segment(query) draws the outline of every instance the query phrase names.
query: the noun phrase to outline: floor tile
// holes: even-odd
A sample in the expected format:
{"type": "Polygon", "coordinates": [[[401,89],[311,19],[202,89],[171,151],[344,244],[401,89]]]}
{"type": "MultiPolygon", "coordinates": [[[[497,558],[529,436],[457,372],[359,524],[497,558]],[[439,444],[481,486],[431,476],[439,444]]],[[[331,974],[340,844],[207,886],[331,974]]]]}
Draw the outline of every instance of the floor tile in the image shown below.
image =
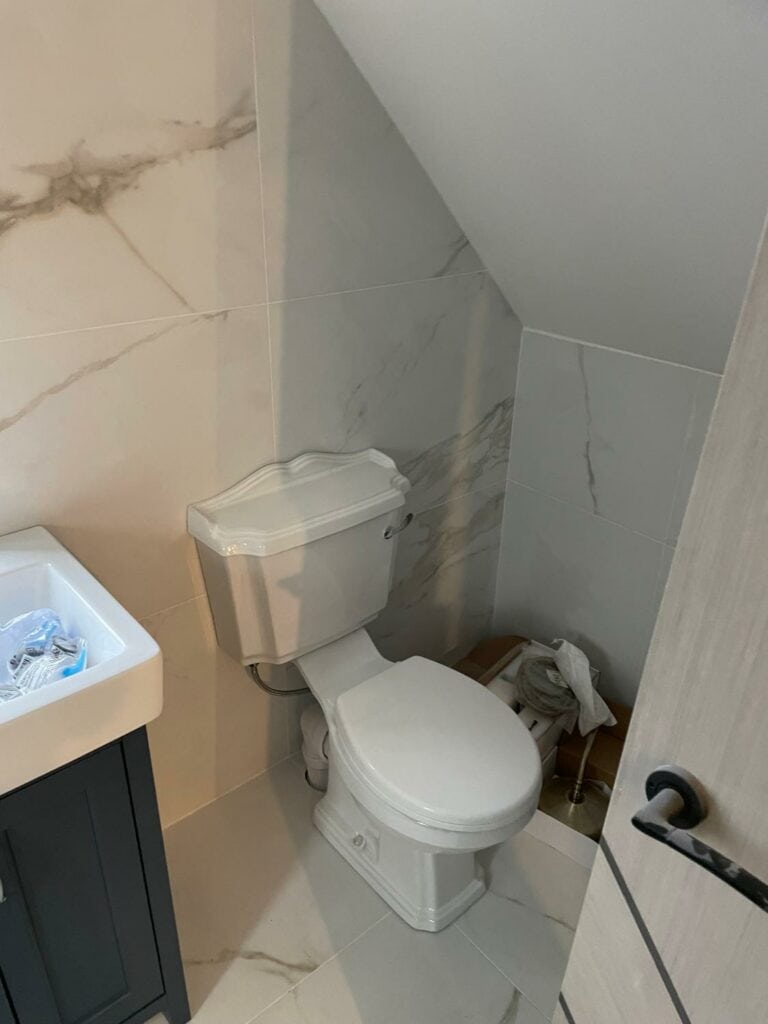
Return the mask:
{"type": "Polygon", "coordinates": [[[453,927],[437,935],[415,932],[392,914],[336,958],[290,992],[258,1018],[258,1024],[438,1024],[544,1024],[545,1020],[483,956],[453,927]]]}
{"type": "Polygon", "coordinates": [[[244,1024],[388,913],[388,907],[322,838],[312,825],[311,810],[317,796],[303,780],[303,766],[290,760],[175,825],[166,834],[166,845],[186,975],[195,1024],[244,1024]]]}
{"type": "Polygon", "coordinates": [[[523,832],[486,858],[490,891],[458,921],[458,927],[522,992],[544,1015],[551,1016],[555,1007],[589,875],[589,871],[546,844],[523,832]]]}
{"type": "Polygon", "coordinates": [[[499,848],[481,854],[481,860],[486,868],[490,891],[551,917],[575,930],[591,871],[552,846],[523,831],[499,848]]]}

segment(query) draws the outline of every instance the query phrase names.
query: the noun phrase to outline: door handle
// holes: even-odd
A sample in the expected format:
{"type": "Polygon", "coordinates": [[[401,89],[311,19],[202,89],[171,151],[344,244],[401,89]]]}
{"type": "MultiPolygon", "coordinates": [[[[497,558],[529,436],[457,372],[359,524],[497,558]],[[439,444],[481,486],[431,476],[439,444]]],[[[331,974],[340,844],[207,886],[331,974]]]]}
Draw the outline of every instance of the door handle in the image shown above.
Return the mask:
{"type": "Polygon", "coordinates": [[[699,780],[689,772],[676,766],[664,765],[651,772],[646,781],[646,792],[649,802],[631,818],[632,823],[638,830],[681,854],[717,877],[768,913],[768,885],[724,855],[690,834],[688,830],[696,826],[707,817],[708,808],[705,790],[699,780]]]}

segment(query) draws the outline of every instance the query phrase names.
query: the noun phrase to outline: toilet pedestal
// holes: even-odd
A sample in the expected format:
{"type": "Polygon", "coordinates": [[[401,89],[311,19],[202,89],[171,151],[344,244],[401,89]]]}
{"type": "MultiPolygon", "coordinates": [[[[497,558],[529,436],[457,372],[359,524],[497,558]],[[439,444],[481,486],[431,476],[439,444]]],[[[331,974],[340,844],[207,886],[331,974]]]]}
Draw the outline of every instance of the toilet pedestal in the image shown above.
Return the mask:
{"type": "Polygon", "coordinates": [[[314,821],[318,829],[329,842],[408,924],[419,930],[438,932],[455,920],[485,892],[485,882],[474,851],[440,852],[418,844],[385,828],[365,811],[343,783],[331,758],[327,793],[315,807],[314,821]]]}

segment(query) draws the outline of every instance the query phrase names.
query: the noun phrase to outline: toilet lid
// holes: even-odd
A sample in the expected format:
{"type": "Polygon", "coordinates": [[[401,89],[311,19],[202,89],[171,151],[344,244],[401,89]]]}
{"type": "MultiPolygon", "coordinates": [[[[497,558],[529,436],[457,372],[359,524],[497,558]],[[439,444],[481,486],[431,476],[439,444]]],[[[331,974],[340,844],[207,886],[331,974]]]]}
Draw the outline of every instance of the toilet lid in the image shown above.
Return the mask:
{"type": "Polygon", "coordinates": [[[336,703],[336,740],[348,764],[391,806],[421,823],[463,830],[500,827],[517,819],[536,796],[541,782],[541,761],[536,745],[517,715],[484,687],[453,670],[416,656],[398,664],[344,692],[336,703]]]}

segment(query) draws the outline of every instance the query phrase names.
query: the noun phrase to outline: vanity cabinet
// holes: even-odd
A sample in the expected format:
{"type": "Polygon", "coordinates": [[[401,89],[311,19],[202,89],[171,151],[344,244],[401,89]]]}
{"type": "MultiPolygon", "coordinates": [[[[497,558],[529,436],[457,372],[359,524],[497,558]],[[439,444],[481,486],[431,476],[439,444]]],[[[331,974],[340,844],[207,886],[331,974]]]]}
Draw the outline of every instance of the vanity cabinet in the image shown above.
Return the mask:
{"type": "Polygon", "coordinates": [[[139,1024],[162,1012],[171,1024],[184,1024],[189,1017],[146,733],[143,728],[0,798],[0,1024],[139,1024]]]}

